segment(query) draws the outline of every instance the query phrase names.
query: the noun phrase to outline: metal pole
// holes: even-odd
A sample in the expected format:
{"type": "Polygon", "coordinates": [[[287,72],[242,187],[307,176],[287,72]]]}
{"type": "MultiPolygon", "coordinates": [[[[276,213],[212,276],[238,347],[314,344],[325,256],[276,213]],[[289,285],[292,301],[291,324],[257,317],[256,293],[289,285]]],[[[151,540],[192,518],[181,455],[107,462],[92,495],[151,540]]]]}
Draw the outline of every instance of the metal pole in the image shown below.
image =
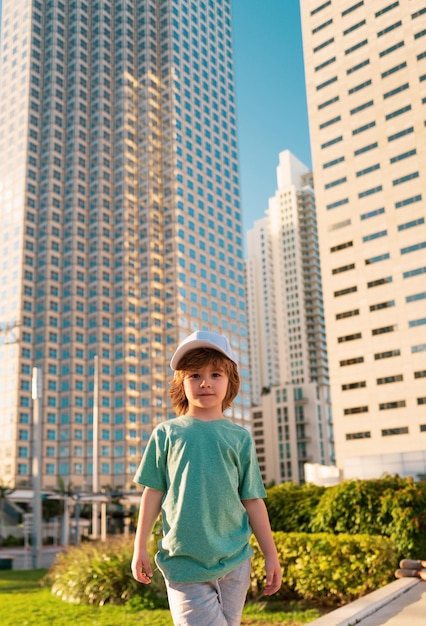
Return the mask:
{"type": "Polygon", "coordinates": [[[106,514],[107,510],[107,503],[102,501],[101,506],[101,541],[104,542],[106,541],[107,529],[107,518],[106,514]]]}
{"type": "Polygon", "coordinates": [[[77,494],[77,497],[75,511],[75,545],[79,546],[80,544],[80,494],[77,494]]]}
{"type": "MultiPolygon", "coordinates": [[[[95,354],[94,361],[94,385],[93,408],[93,456],[92,479],[92,491],[95,496],[99,490],[99,481],[98,476],[99,470],[98,466],[99,454],[99,408],[98,371],[98,356],[95,354]]],[[[94,498],[92,505],[92,535],[94,539],[98,539],[98,504],[94,498]]]]}
{"type": "Polygon", "coordinates": [[[42,373],[40,368],[34,367],[32,375],[33,422],[33,438],[32,461],[33,504],[32,537],[32,565],[33,569],[37,569],[40,564],[40,558],[42,539],[41,490],[41,409],[42,385],[42,373]]]}

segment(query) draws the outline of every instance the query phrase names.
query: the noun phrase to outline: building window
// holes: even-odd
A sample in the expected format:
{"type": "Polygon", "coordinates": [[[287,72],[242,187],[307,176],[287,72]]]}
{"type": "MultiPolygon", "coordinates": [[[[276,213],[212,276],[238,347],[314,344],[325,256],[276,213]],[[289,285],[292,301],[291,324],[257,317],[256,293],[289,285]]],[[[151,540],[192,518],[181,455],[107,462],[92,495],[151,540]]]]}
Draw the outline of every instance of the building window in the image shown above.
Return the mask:
{"type": "Polygon", "coordinates": [[[333,19],[329,19],[312,30],[312,34],[314,34],[325,28],[333,23],[333,19]]]}
{"type": "Polygon", "coordinates": [[[343,383],[341,387],[343,391],[346,390],[350,390],[360,388],[365,388],[366,386],[366,381],[361,381],[357,382],[344,384],[343,383]]]}
{"type": "Polygon", "coordinates": [[[374,280],[367,283],[367,288],[371,288],[385,284],[389,283],[393,281],[393,278],[390,276],[383,278],[374,280]]]}
{"type": "Polygon", "coordinates": [[[417,195],[395,203],[395,208],[397,209],[414,203],[422,200],[422,195],[420,194],[418,195],[417,195]]]}
{"type": "Polygon", "coordinates": [[[368,39],[365,39],[345,50],[345,55],[348,55],[362,47],[368,44],[368,39]]]}
{"type": "Polygon", "coordinates": [[[409,127],[409,128],[402,130],[396,133],[389,136],[388,138],[388,142],[393,141],[408,134],[410,134],[414,132],[414,127],[409,127]]]}
{"type": "Polygon", "coordinates": [[[424,218],[418,218],[418,219],[398,225],[398,231],[406,230],[406,229],[414,227],[425,223],[425,222],[424,218]]]}
{"type": "Polygon", "coordinates": [[[312,10],[310,14],[311,16],[319,12],[328,6],[331,5],[331,0],[327,0],[327,1],[312,10]]]}
{"type": "Polygon", "coordinates": [[[334,292],[334,297],[338,297],[352,293],[357,292],[357,286],[353,286],[351,287],[350,287],[340,290],[334,292]]]}
{"type": "Polygon", "coordinates": [[[371,432],[369,431],[361,431],[363,432],[350,433],[346,434],[346,440],[355,440],[360,439],[371,438],[371,432]]]}
{"type": "Polygon", "coordinates": [[[388,325],[390,326],[381,327],[376,329],[372,329],[372,334],[373,336],[387,333],[395,331],[397,329],[397,325],[388,325]]]}
{"type": "Polygon", "coordinates": [[[364,361],[364,357],[360,356],[362,357],[356,357],[348,359],[342,360],[340,361],[340,365],[341,367],[361,363],[365,362],[364,361]]]}
{"type": "Polygon", "coordinates": [[[380,31],[378,31],[377,36],[379,37],[383,36],[397,28],[401,26],[403,22],[399,21],[395,23],[388,26],[380,31]]]}
{"type": "Polygon", "coordinates": [[[408,324],[410,328],[419,326],[424,325],[426,325],[426,318],[421,318],[415,320],[409,321],[409,324],[408,324]]]}
{"type": "Polygon", "coordinates": [[[426,344],[420,344],[411,347],[411,351],[412,353],[416,353],[424,351],[426,351],[426,344]]]}
{"type": "Polygon", "coordinates": [[[420,243],[409,246],[402,248],[401,249],[401,255],[405,254],[420,250],[426,248],[426,241],[420,243]]]}
{"type": "Polygon", "coordinates": [[[359,333],[355,333],[348,335],[340,337],[338,337],[338,343],[342,343],[350,341],[357,340],[362,338],[362,333],[358,332],[359,333]]]}
{"type": "Polygon", "coordinates": [[[379,231],[375,233],[373,233],[369,235],[364,236],[362,240],[365,242],[371,241],[388,235],[387,230],[382,230],[384,231],[379,231]]]}
{"type": "Polygon", "coordinates": [[[396,382],[400,382],[403,381],[403,375],[392,375],[394,376],[389,376],[381,378],[377,378],[376,381],[377,385],[388,384],[396,382]]]}
{"type": "Polygon", "coordinates": [[[360,218],[362,221],[366,219],[369,219],[376,216],[384,213],[385,211],[385,209],[384,208],[380,208],[364,213],[365,214],[361,214],[360,218]]]}
{"type": "Polygon", "coordinates": [[[382,78],[385,78],[390,75],[406,67],[407,65],[407,63],[405,61],[383,72],[381,75],[382,78]]]}
{"type": "Polygon", "coordinates": [[[380,360],[393,357],[400,356],[400,350],[398,349],[393,349],[395,350],[386,351],[379,353],[374,354],[374,359],[376,360],[380,360]]]}
{"type": "Polygon", "coordinates": [[[409,83],[406,83],[402,85],[387,92],[383,94],[383,98],[386,99],[395,95],[409,88],[409,83]]]}
{"type": "Polygon", "coordinates": [[[346,409],[344,409],[344,415],[349,415],[363,413],[368,412],[369,410],[368,406],[361,406],[357,407],[354,407],[346,409]]]}
{"type": "Polygon", "coordinates": [[[368,258],[370,259],[365,259],[365,263],[366,265],[373,264],[377,262],[378,262],[389,259],[390,258],[390,254],[388,253],[383,253],[383,254],[372,257],[368,258]]]}
{"type": "Polygon", "coordinates": [[[407,105],[390,113],[385,116],[386,121],[387,121],[405,113],[406,112],[410,111],[412,109],[411,105],[407,105]]]}
{"type": "Polygon", "coordinates": [[[352,12],[358,8],[364,5],[364,0],[361,0],[343,11],[342,13],[342,17],[352,12]]]}
{"type": "Polygon", "coordinates": [[[361,199],[368,196],[372,195],[379,192],[383,189],[382,185],[379,185],[379,186],[372,188],[369,189],[362,192],[358,193],[358,198],[361,199]]]}
{"type": "Polygon", "coordinates": [[[355,269],[355,263],[352,263],[347,265],[332,269],[332,275],[333,275],[355,269]]]}
{"type": "Polygon", "coordinates": [[[406,182],[415,178],[419,178],[419,172],[414,172],[399,178],[392,181],[392,184],[395,186],[406,182]]]}
{"type": "Polygon", "coordinates": [[[399,427],[401,428],[382,429],[381,433],[383,437],[386,436],[391,436],[395,435],[408,434],[409,431],[408,427],[399,427]]]}
{"type": "Polygon", "coordinates": [[[420,300],[426,299],[426,292],[423,292],[409,296],[406,297],[406,302],[408,303],[420,300]]]}
{"type": "Polygon", "coordinates": [[[350,317],[359,315],[359,309],[355,309],[353,310],[352,310],[336,314],[336,320],[340,319],[344,319],[350,317]]]}
{"type": "Polygon", "coordinates": [[[401,41],[396,44],[387,49],[386,49],[379,53],[379,57],[381,58],[387,55],[404,46],[404,41],[401,41]]]}
{"type": "Polygon", "coordinates": [[[331,247],[330,250],[331,253],[353,246],[353,241],[350,241],[331,247]]]}

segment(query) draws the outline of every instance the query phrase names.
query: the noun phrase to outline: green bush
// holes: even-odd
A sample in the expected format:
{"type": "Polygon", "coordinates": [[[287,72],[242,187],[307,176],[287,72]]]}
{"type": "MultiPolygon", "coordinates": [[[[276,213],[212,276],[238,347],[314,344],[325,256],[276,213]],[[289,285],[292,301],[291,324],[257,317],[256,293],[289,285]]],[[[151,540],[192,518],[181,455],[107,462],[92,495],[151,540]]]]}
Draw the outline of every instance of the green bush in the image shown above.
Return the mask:
{"type": "MultiPolygon", "coordinates": [[[[291,533],[275,532],[274,536],[283,572],[283,584],[279,594],[286,599],[302,599],[316,602],[323,605],[335,606],[352,601],[388,583],[393,579],[396,557],[391,539],[379,536],[317,533],[291,533]]],[[[264,586],[264,560],[259,550],[257,543],[253,538],[252,542],[255,552],[253,559],[250,596],[260,594],[264,586]]]]}
{"type": "Polygon", "coordinates": [[[268,489],[268,497],[266,502],[273,530],[291,532],[316,532],[383,535],[393,539],[398,559],[403,558],[426,559],[426,482],[416,482],[411,478],[401,478],[397,476],[384,476],[383,478],[367,480],[347,480],[337,485],[325,488],[307,484],[301,486],[291,483],[287,483],[268,489]]]}
{"type": "Polygon", "coordinates": [[[324,494],[325,488],[311,484],[305,484],[300,486],[295,483],[287,482],[280,485],[267,489],[267,504],[272,530],[276,531],[297,532],[309,532],[313,512],[315,511],[321,498],[324,494]]]}
{"type": "Polygon", "coordinates": [[[425,558],[421,555],[426,555],[426,484],[422,482],[415,482],[410,478],[404,478],[388,476],[378,480],[348,480],[327,489],[322,496],[316,508],[312,513],[311,528],[312,532],[323,532],[378,535],[383,535],[392,538],[398,558],[425,558]]]}
{"type": "Polygon", "coordinates": [[[134,604],[151,608],[160,608],[166,606],[164,579],[158,571],[154,574],[150,585],[142,585],[133,578],[130,568],[133,550],[133,540],[119,536],[113,538],[109,538],[107,543],[96,542],[86,543],[78,547],[72,547],[58,555],[55,562],[48,573],[45,582],[51,586],[53,594],[65,601],[95,605],[114,604],[123,604],[130,600],[134,604]]]}

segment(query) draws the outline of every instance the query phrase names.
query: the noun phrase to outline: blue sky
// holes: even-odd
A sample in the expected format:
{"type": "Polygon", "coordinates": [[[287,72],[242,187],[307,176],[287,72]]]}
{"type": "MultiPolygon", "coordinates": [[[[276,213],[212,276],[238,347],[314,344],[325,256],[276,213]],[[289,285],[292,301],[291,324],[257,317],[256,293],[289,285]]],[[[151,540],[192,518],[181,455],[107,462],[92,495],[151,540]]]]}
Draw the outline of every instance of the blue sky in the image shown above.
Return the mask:
{"type": "Polygon", "coordinates": [[[233,0],[233,17],[237,103],[241,173],[241,186],[244,230],[251,228],[255,220],[263,217],[268,205],[268,200],[276,191],[276,170],[279,152],[288,149],[310,168],[311,164],[305,86],[299,4],[299,0],[233,0]]]}

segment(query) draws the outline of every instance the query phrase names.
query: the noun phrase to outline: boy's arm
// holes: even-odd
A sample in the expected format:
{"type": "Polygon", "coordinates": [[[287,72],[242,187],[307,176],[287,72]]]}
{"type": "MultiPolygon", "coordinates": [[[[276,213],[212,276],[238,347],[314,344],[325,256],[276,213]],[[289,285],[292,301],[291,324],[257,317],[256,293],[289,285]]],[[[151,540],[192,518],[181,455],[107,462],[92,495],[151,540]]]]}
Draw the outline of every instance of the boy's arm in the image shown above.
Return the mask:
{"type": "Polygon", "coordinates": [[[266,507],[263,499],[255,499],[243,500],[242,503],[246,509],[251,527],[260,547],[265,559],[266,579],[266,585],[264,591],[264,595],[271,595],[280,589],[282,582],[282,573],[275,544],[273,540],[269,519],[266,507]]]}
{"type": "Polygon", "coordinates": [[[155,523],[161,510],[161,504],[164,492],[146,487],[145,488],[141,498],[140,508],[136,533],[134,547],[134,552],[131,567],[133,577],[138,581],[146,584],[150,582],[153,574],[149,556],[148,545],[152,530],[155,523]]]}

